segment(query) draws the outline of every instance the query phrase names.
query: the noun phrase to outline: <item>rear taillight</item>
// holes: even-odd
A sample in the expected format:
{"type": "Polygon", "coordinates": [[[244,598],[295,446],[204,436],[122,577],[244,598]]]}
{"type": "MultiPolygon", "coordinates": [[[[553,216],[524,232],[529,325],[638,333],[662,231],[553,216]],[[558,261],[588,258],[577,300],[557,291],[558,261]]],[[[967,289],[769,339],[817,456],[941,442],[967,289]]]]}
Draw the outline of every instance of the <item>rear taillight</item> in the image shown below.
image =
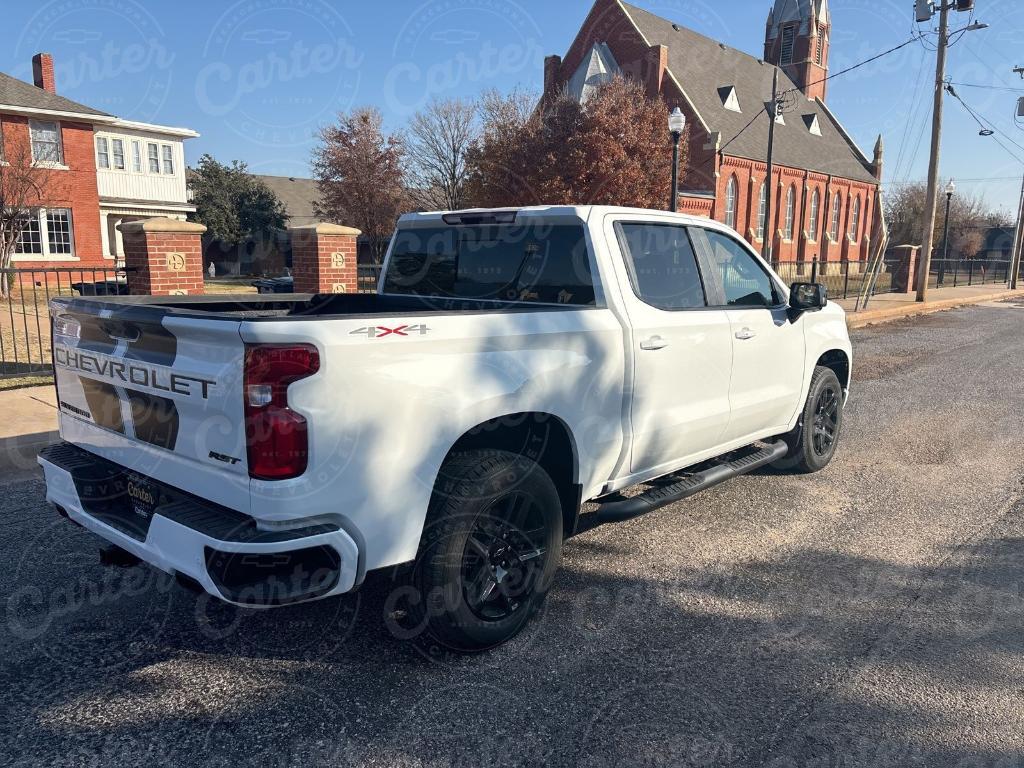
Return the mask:
{"type": "Polygon", "coordinates": [[[298,477],[306,470],[308,459],[308,437],[306,420],[288,407],[287,390],[291,383],[314,374],[319,370],[319,353],[313,345],[284,345],[258,344],[245,346],[244,390],[247,452],[249,476],[257,479],[276,480],[298,477]]]}

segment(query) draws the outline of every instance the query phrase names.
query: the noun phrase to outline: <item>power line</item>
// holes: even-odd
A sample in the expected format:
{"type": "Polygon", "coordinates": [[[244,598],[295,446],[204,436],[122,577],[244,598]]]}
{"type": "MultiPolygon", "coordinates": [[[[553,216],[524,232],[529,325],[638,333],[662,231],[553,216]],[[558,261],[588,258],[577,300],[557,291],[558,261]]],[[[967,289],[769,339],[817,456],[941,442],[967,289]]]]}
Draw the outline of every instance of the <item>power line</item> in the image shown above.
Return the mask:
{"type": "Polygon", "coordinates": [[[1003,86],[989,85],[970,83],[957,82],[951,81],[950,84],[956,86],[1001,91],[1017,93],[1024,93],[1024,88],[1014,88],[1003,86]]]}
{"type": "MultiPolygon", "coordinates": [[[[827,82],[831,80],[846,74],[895,52],[903,48],[920,39],[920,36],[916,34],[902,43],[840,71],[832,74],[820,80],[806,84],[805,88],[827,82]]],[[[787,94],[801,91],[801,88],[793,88],[779,94],[780,98],[787,94]]]]}
{"type": "MultiPolygon", "coordinates": [[[[904,122],[904,130],[900,142],[897,156],[893,171],[895,177],[899,177],[899,173],[906,148],[908,139],[911,134],[912,119],[904,122]]],[[[918,85],[914,88],[910,114],[916,115],[917,109],[917,102],[922,92],[921,80],[924,73],[925,56],[922,51],[920,58],[918,73],[914,81],[918,85]]]]}
{"type": "MultiPolygon", "coordinates": [[[[977,177],[970,177],[966,178],[954,176],[956,183],[979,183],[1005,181],[1020,181],[1020,174],[1011,176],[977,177]]],[[[901,181],[883,181],[881,186],[910,186],[927,183],[925,179],[913,180],[909,179],[901,181]]]]}
{"type": "MultiPolygon", "coordinates": [[[[946,90],[959,102],[981,127],[983,131],[991,131],[999,134],[1018,149],[1024,152],[1024,146],[1018,143],[991,121],[986,118],[983,118],[968,105],[951,86],[947,85],[946,90]]],[[[997,143],[1020,163],[1024,164],[1024,160],[1019,157],[1002,144],[997,138],[993,136],[997,143]]]]}
{"type": "MultiPolygon", "coordinates": [[[[891,54],[909,45],[918,39],[917,34],[902,43],[820,80],[806,84],[805,88],[832,80],[891,54]]],[[[761,115],[767,113],[767,109],[761,108],[750,121],[719,148],[717,154],[721,153],[754,124],[761,115]]],[[[789,94],[799,92],[801,88],[793,88],[780,92],[777,96],[777,100],[780,100],[789,94]]],[[[714,157],[713,156],[699,166],[698,170],[709,163],[714,157]]]]}
{"type": "MultiPolygon", "coordinates": [[[[911,106],[909,113],[914,116],[905,122],[904,129],[895,166],[893,170],[893,176],[898,179],[901,175],[900,170],[903,166],[904,154],[908,149],[907,141],[914,133],[914,123],[917,118],[919,102],[925,92],[924,83],[926,78],[924,53],[922,50],[918,74],[915,80],[916,85],[914,89],[911,106]]],[[[917,140],[914,146],[913,155],[907,155],[908,164],[901,176],[908,178],[919,150],[926,118],[922,113],[922,127],[917,134],[917,140]]]]}

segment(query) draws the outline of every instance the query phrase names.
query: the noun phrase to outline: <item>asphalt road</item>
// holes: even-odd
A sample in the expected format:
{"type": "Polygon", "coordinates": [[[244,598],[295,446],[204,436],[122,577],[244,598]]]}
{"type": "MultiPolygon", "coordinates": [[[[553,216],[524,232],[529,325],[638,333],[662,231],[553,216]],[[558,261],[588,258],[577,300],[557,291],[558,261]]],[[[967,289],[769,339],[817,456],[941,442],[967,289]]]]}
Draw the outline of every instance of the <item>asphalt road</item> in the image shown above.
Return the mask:
{"type": "Polygon", "coordinates": [[[108,570],[97,565],[97,540],[61,520],[42,500],[42,484],[34,479],[0,487],[0,587],[7,598],[0,639],[0,765],[533,765],[1024,766],[1024,505],[1023,302],[959,310],[855,333],[855,385],[838,457],[827,470],[810,478],[767,474],[745,477],[630,523],[596,528],[566,544],[562,571],[544,612],[530,630],[497,651],[471,658],[449,658],[394,639],[384,620],[388,591],[378,581],[355,597],[260,613],[244,612],[186,593],[148,569],[108,570]]]}

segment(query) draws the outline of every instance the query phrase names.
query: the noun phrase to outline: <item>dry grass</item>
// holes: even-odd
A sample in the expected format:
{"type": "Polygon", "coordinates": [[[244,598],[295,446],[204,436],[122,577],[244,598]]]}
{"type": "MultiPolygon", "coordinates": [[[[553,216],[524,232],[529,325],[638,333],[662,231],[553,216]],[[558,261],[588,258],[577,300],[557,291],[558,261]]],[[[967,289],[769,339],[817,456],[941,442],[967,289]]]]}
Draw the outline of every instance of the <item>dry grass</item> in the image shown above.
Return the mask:
{"type": "Polygon", "coordinates": [[[29,387],[45,385],[52,385],[54,379],[49,375],[41,375],[39,376],[25,376],[6,378],[0,378],[0,391],[4,391],[29,387]]]}

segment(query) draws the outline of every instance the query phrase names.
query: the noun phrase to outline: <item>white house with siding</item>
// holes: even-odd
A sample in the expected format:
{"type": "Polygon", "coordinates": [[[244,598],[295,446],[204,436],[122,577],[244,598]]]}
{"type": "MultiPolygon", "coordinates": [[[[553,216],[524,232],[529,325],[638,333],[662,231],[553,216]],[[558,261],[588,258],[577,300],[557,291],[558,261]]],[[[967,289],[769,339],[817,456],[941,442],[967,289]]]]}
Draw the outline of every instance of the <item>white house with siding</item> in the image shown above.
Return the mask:
{"type": "Polygon", "coordinates": [[[123,247],[118,224],[142,218],[161,216],[183,220],[196,209],[189,201],[186,187],[184,139],[199,137],[192,129],[156,125],[119,119],[110,123],[96,125],[94,131],[98,191],[99,195],[103,252],[106,257],[117,260],[123,256],[123,247]]]}

